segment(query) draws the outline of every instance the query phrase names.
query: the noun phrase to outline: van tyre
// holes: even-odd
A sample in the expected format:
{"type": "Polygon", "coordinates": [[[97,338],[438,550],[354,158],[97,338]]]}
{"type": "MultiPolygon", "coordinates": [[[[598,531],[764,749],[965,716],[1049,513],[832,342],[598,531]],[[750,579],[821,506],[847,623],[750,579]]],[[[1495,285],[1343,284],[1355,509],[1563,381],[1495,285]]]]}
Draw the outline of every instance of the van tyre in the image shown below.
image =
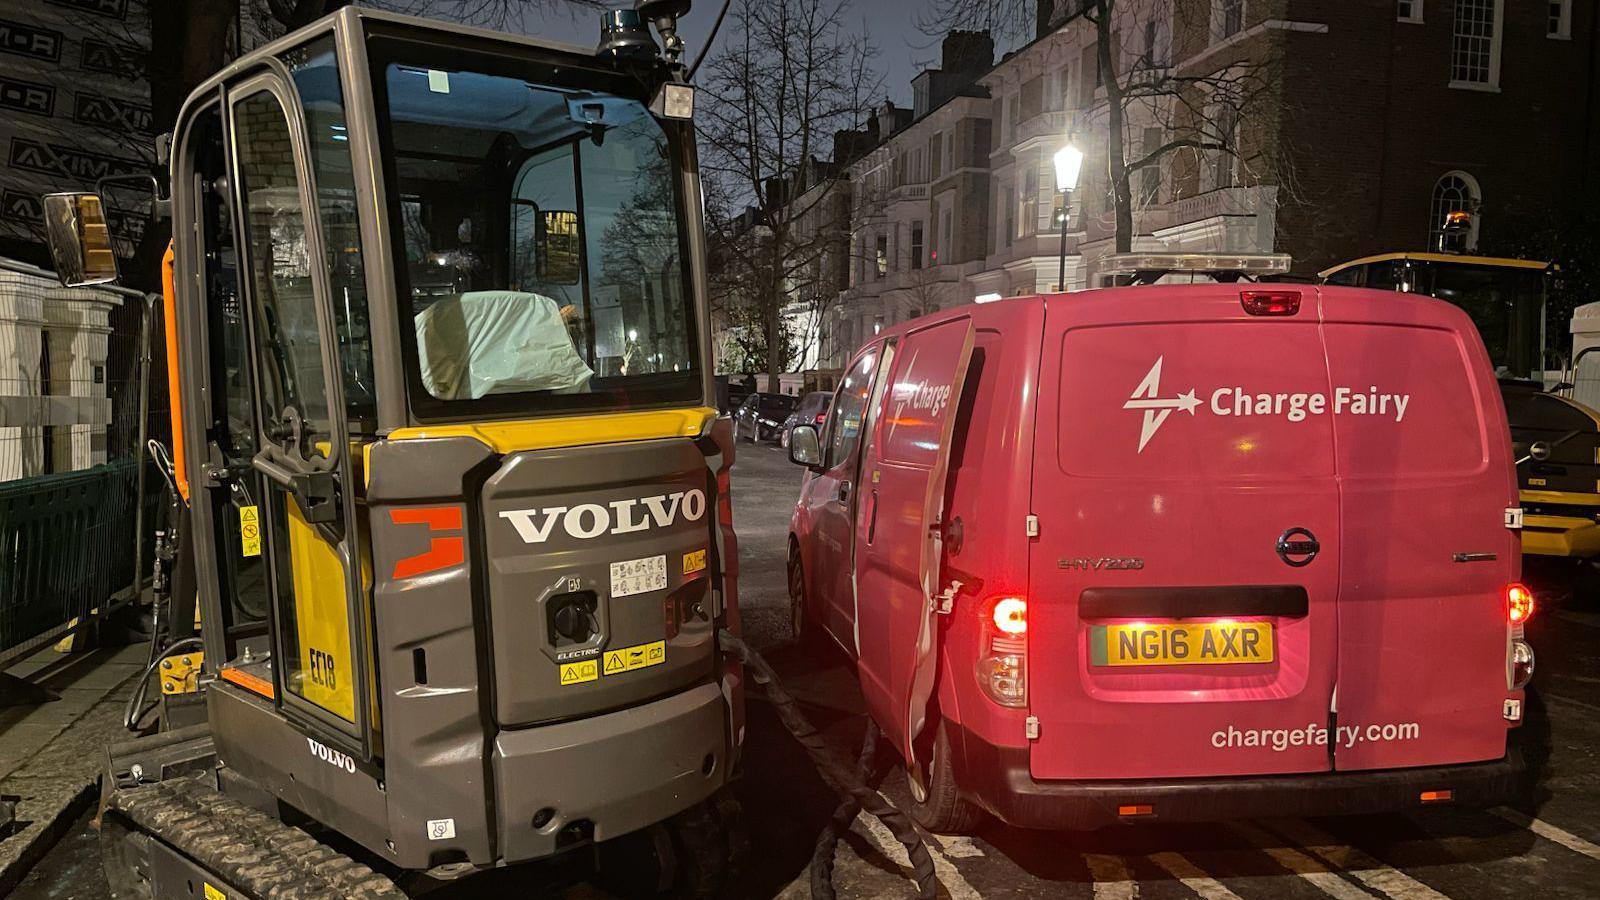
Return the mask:
{"type": "Polygon", "coordinates": [[[934,741],[925,790],[913,780],[916,776],[908,766],[907,775],[912,796],[911,815],[915,822],[930,833],[960,835],[973,833],[983,823],[984,815],[981,809],[960,797],[957,787],[948,733],[944,722],[940,718],[934,741]]]}
{"type": "Polygon", "coordinates": [[[803,565],[797,543],[791,538],[787,567],[787,580],[790,606],[791,628],[796,644],[807,650],[814,651],[823,647],[825,643],[821,629],[808,603],[803,565]]]}

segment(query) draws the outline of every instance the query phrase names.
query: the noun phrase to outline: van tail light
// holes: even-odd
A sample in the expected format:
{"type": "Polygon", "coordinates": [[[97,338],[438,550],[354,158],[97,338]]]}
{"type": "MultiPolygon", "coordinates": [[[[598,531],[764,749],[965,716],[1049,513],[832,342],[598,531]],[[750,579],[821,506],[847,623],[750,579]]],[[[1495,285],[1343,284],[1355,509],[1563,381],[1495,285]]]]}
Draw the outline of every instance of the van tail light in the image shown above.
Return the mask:
{"type": "Polygon", "coordinates": [[[1531,645],[1524,640],[1515,640],[1512,645],[1511,656],[1511,690],[1519,690],[1527,686],[1533,676],[1535,665],[1535,657],[1531,645]]]}
{"type": "Polygon", "coordinates": [[[1299,291],[1276,290],[1274,291],[1260,290],[1241,291],[1241,304],[1248,314],[1258,316],[1291,316],[1298,313],[1301,303],[1301,295],[1299,291]]]}
{"type": "Polygon", "coordinates": [[[977,664],[977,673],[980,686],[995,703],[1007,707],[1023,707],[1027,705],[1026,619],[1026,600],[1018,597],[1002,597],[992,603],[980,637],[983,649],[977,664]]]}
{"type": "Polygon", "coordinates": [[[1533,593],[1526,587],[1518,582],[1506,586],[1506,604],[1508,620],[1511,625],[1516,626],[1525,624],[1532,615],[1535,608],[1535,601],[1533,593]]]}
{"type": "Polygon", "coordinates": [[[1025,634],[1027,629],[1027,604],[1023,598],[1007,597],[1000,599],[995,603],[992,616],[995,627],[1003,634],[1011,636],[1019,636],[1025,634]]]}

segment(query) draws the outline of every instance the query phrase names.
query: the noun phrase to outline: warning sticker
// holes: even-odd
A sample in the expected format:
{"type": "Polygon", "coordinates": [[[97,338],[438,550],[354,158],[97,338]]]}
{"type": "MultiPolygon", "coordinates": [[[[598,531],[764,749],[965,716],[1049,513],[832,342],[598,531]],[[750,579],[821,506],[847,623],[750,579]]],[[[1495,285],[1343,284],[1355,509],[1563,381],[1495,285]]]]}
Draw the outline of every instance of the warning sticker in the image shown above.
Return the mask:
{"type": "Polygon", "coordinates": [[[623,597],[658,590],[664,590],[667,586],[666,555],[610,563],[611,597],[623,597]]]}
{"type": "Polygon", "coordinates": [[[652,643],[606,651],[604,655],[604,674],[609,676],[656,665],[665,662],[665,641],[657,641],[652,643]]]}
{"type": "Polygon", "coordinates": [[[258,507],[253,505],[239,507],[241,553],[243,557],[255,557],[260,555],[261,551],[260,525],[258,507]]]}
{"type": "Polygon", "coordinates": [[[599,659],[589,659],[582,661],[559,665],[561,686],[566,686],[593,681],[599,677],[599,659]]]}
{"type": "Polygon", "coordinates": [[[227,895],[222,891],[209,883],[203,883],[203,894],[204,900],[228,900],[227,895]]]}
{"type": "Polygon", "coordinates": [[[686,575],[702,571],[707,567],[707,549],[701,549],[683,555],[682,573],[686,575]]]}

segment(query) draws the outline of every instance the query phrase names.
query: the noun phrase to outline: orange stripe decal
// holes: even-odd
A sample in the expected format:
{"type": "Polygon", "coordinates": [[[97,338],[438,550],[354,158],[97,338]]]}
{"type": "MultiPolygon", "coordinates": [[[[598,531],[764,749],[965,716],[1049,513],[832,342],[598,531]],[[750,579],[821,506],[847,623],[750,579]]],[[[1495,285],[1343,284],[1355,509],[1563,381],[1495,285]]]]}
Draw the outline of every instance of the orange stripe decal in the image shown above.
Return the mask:
{"type": "Polygon", "coordinates": [[[255,675],[233,667],[224,667],[220,673],[220,678],[244,689],[268,699],[272,699],[276,696],[272,683],[255,675]]]}
{"type": "MultiPolygon", "coordinates": [[[[458,565],[464,561],[464,537],[458,536],[431,537],[429,551],[396,561],[392,576],[395,580],[410,578],[458,565]]],[[[394,509],[390,511],[391,521],[396,525],[426,525],[430,532],[460,532],[463,527],[462,507],[457,506],[394,509]]]]}

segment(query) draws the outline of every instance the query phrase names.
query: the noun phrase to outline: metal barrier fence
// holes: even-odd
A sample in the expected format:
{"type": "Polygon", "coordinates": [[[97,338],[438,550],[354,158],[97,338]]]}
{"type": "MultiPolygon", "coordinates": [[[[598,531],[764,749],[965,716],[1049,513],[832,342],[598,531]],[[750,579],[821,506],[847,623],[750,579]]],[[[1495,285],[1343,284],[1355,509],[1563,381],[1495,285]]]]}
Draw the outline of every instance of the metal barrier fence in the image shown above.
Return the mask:
{"type": "Polygon", "coordinates": [[[144,384],[166,384],[159,369],[152,376],[146,348],[159,339],[151,306],[141,294],[121,288],[62,288],[50,272],[0,258],[0,667],[48,645],[132,598],[149,570],[150,550],[144,523],[154,521],[159,495],[144,486],[160,484],[142,447],[148,408],[144,384]]]}

